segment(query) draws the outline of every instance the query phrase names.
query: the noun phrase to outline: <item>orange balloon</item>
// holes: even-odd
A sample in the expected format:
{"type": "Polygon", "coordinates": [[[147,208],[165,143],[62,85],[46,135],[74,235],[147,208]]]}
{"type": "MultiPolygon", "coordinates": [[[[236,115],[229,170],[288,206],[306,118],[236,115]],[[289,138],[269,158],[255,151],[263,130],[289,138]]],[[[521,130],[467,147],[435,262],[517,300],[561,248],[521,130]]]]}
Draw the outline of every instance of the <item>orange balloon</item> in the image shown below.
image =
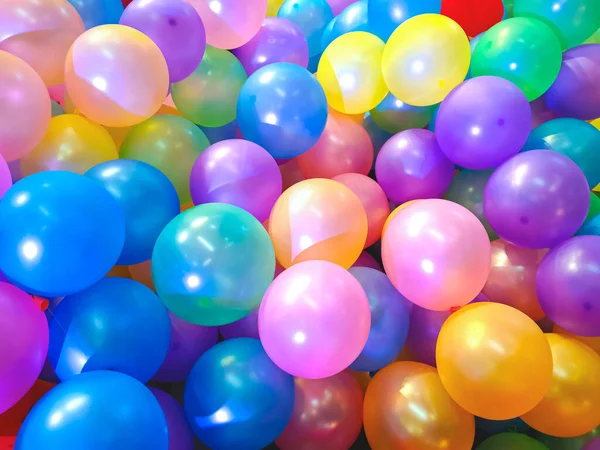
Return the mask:
{"type": "Polygon", "coordinates": [[[531,410],[522,416],[523,420],[533,428],[543,433],[558,437],[574,437],[588,433],[600,424],[600,356],[584,344],[575,339],[566,336],[553,333],[545,334],[551,349],[553,360],[553,377],[550,389],[543,399],[531,410]]]}
{"type": "Polygon", "coordinates": [[[377,372],[367,388],[364,406],[364,428],[369,444],[373,450],[432,450],[436,449],[457,450],[471,450],[474,441],[475,429],[474,416],[463,409],[447,394],[435,368],[424,364],[413,362],[396,362],[377,372]]]}
{"type": "Polygon", "coordinates": [[[575,339],[583,343],[600,355],[600,337],[586,337],[575,335],[559,327],[558,325],[554,324],[553,327],[552,332],[575,339]]]}
{"type": "Polygon", "coordinates": [[[154,284],[152,278],[151,264],[151,260],[148,260],[141,263],[129,266],[129,272],[132,279],[138,282],[155,291],[154,284]]]}
{"type": "Polygon", "coordinates": [[[351,190],[340,183],[329,179],[310,179],[298,183],[286,190],[275,203],[269,219],[269,233],[273,242],[276,258],[285,269],[302,261],[315,260],[329,261],[348,269],[357,260],[365,245],[368,227],[366,214],[359,198],[351,190]]]}
{"type": "Polygon", "coordinates": [[[518,310],[503,304],[483,302],[468,305],[451,314],[441,328],[436,347],[436,363],[442,381],[450,396],[466,410],[485,419],[504,420],[520,416],[533,408],[547,394],[552,378],[552,355],[546,338],[535,322],[518,310]]]}

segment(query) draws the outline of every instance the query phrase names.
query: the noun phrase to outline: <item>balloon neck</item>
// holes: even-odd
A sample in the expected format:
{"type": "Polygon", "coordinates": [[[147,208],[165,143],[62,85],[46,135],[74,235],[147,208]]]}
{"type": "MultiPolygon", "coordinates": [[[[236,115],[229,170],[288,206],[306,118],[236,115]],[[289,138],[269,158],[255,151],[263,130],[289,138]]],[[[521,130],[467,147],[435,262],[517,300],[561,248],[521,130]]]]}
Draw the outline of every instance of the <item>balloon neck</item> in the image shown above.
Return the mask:
{"type": "Polygon", "coordinates": [[[46,299],[34,295],[33,297],[32,295],[33,300],[39,308],[41,311],[45,311],[48,307],[49,305],[49,301],[46,299]]]}
{"type": "Polygon", "coordinates": [[[460,306],[454,306],[450,308],[450,312],[451,314],[456,312],[457,311],[462,307],[460,306]]]}

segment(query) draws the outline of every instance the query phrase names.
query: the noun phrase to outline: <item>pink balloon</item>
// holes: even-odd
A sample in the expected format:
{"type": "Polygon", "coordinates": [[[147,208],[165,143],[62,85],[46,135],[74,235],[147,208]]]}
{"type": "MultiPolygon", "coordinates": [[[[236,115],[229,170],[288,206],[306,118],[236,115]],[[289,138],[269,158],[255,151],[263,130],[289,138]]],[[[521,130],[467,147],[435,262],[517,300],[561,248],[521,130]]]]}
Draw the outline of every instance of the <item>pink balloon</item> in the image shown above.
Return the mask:
{"type": "Polygon", "coordinates": [[[490,242],[484,227],[475,215],[462,206],[446,200],[436,199],[425,199],[410,204],[398,211],[388,224],[382,238],[382,257],[384,268],[394,286],[410,301],[424,308],[439,311],[444,311],[464,305],[474,299],[481,291],[488,277],[491,257],[490,242]]]}
{"type": "Polygon", "coordinates": [[[12,175],[8,164],[2,155],[0,153],[0,200],[7,190],[11,187],[13,183],[12,179],[12,175]]]}
{"type": "Polygon", "coordinates": [[[383,270],[379,263],[375,260],[376,259],[364,250],[360,255],[356,262],[354,263],[352,267],[364,267],[371,268],[376,270],[383,271],[383,270]]]}
{"type": "Polygon", "coordinates": [[[259,332],[261,341],[269,357],[283,370],[295,376],[312,379],[329,377],[338,373],[347,368],[359,355],[367,341],[371,320],[368,299],[360,284],[348,271],[333,263],[326,261],[305,261],[297,264],[287,269],[275,279],[265,294],[259,309],[259,332]]]}

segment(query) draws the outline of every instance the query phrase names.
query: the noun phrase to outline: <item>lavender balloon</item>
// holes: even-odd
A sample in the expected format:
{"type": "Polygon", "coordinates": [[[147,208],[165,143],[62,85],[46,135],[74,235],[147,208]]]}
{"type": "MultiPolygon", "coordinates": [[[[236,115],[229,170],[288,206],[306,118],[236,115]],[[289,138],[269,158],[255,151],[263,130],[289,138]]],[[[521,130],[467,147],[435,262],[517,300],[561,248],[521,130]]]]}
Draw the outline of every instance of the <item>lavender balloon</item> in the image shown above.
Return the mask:
{"type": "Polygon", "coordinates": [[[166,419],[169,439],[168,446],[168,450],[194,450],[194,435],[189,426],[182,406],[170,395],[161,390],[150,386],[149,389],[157,399],[161,407],[166,419]]]}
{"type": "Polygon", "coordinates": [[[124,10],[119,23],[137,29],[152,39],[157,45],[165,57],[169,70],[170,82],[174,83],[183,80],[193,73],[202,60],[206,46],[206,35],[203,23],[199,15],[194,8],[184,0],[135,0],[124,10]]]}
{"type": "Polygon", "coordinates": [[[248,76],[263,66],[277,62],[290,62],[307,69],[309,59],[308,50],[308,44],[306,38],[299,27],[289,19],[274,17],[267,17],[256,35],[246,44],[232,51],[242,64],[248,76]]]}
{"type": "Polygon", "coordinates": [[[508,80],[492,76],[482,76],[467,80],[451,91],[441,104],[436,118],[435,133],[441,149],[450,160],[464,168],[482,170],[494,168],[518,152],[526,141],[532,125],[532,112],[528,101],[522,90],[508,80]]]}
{"type": "Polygon", "coordinates": [[[421,129],[411,129],[396,134],[383,145],[377,157],[375,167],[377,181],[391,201],[400,204],[414,199],[435,198],[441,197],[450,185],[454,172],[454,165],[441,151],[433,132],[421,129]]]}
{"type": "Polygon", "coordinates": [[[571,159],[557,152],[546,150],[534,150],[516,155],[493,172],[484,191],[484,213],[493,229],[501,238],[521,247],[541,249],[551,247],[572,236],[582,225],[588,212],[590,197],[588,184],[584,174],[571,159]]]}
{"type": "Polygon", "coordinates": [[[600,336],[600,276],[600,236],[578,236],[564,242],[551,250],[544,258],[537,271],[536,284],[537,295],[542,308],[547,315],[555,324],[569,332],[579,336],[600,336]]]}
{"type": "Polygon", "coordinates": [[[251,311],[250,314],[239,320],[230,324],[219,327],[219,331],[225,340],[245,337],[259,339],[258,324],[258,309],[251,311]]]}
{"type": "Polygon", "coordinates": [[[410,318],[410,325],[406,343],[406,347],[410,352],[416,361],[436,367],[436,347],[438,336],[442,326],[452,312],[448,311],[435,311],[426,309],[415,305],[410,318]]]}

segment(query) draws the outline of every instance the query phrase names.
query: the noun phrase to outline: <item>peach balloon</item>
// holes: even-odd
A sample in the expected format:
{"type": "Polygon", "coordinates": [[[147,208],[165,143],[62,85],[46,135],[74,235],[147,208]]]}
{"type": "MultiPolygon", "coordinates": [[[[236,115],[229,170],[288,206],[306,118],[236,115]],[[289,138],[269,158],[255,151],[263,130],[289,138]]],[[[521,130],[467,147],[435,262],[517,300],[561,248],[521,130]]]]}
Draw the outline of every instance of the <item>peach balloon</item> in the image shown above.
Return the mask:
{"type": "Polygon", "coordinates": [[[558,326],[559,325],[554,324],[552,330],[553,333],[559,334],[579,341],[586,345],[596,352],[596,353],[600,355],[600,336],[596,337],[586,337],[575,335],[565,330],[558,326]]]}
{"type": "Polygon", "coordinates": [[[505,420],[520,416],[533,408],[548,392],[552,378],[552,356],[549,345],[543,333],[534,321],[518,310],[503,304],[482,302],[468,305],[454,313],[444,322],[437,340],[436,361],[441,380],[451,397],[466,410],[482,418],[493,420],[505,420]]]}
{"type": "Polygon", "coordinates": [[[65,85],[72,102],[80,113],[99,124],[111,127],[125,127],[137,124],[149,118],[158,111],[168,94],[169,76],[166,61],[160,50],[151,39],[139,31],[129,27],[120,25],[104,25],[90,29],[82,34],[74,43],[66,57],[65,74],[65,85]]]}
{"type": "Polygon", "coordinates": [[[369,444],[373,450],[390,450],[394,449],[411,450],[471,450],[474,441],[475,431],[474,416],[463,409],[447,394],[435,368],[424,364],[413,362],[396,362],[377,372],[367,388],[364,405],[364,427],[369,444]]]}
{"type": "Polygon", "coordinates": [[[327,179],[312,179],[299,182],[284,192],[275,203],[269,219],[269,233],[273,242],[276,258],[285,269],[302,261],[315,260],[330,261],[347,269],[356,261],[363,249],[366,241],[368,226],[367,216],[359,198],[349,189],[340,183],[327,179]]]}

